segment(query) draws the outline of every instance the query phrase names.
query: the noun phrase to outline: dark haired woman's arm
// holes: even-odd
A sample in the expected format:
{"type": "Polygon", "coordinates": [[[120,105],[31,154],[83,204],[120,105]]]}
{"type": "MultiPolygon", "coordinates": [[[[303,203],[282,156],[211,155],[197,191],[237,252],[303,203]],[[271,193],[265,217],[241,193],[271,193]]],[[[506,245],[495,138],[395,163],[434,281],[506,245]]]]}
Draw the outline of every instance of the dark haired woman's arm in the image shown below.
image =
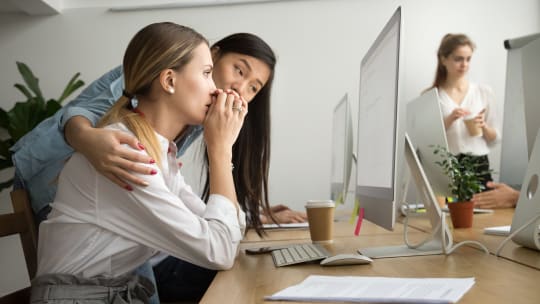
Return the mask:
{"type": "Polygon", "coordinates": [[[148,182],[130,173],[137,172],[143,174],[150,174],[150,169],[142,164],[152,163],[149,156],[138,153],[121,145],[127,144],[135,149],[145,149],[136,138],[124,132],[114,130],[98,128],[94,128],[89,120],[82,116],[74,116],[66,124],[64,133],[67,141],[75,150],[83,154],[98,171],[119,186],[127,189],[131,189],[130,183],[146,186],[148,182]]]}
{"type": "MultiPolygon", "coordinates": [[[[307,217],[306,213],[290,209],[290,208],[284,205],[279,204],[271,207],[270,210],[273,214],[274,217],[278,223],[299,223],[307,221],[307,217]]],[[[264,224],[271,224],[273,223],[269,215],[262,213],[261,216],[261,222],[264,224]]]]}

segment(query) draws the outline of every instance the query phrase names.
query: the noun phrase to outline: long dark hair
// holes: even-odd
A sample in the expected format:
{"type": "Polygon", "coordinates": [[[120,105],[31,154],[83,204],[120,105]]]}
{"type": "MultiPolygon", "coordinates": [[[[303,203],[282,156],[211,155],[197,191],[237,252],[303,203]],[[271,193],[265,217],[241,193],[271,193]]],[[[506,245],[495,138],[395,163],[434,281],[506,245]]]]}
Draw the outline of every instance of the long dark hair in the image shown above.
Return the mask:
{"type": "Polygon", "coordinates": [[[473,50],[475,49],[475,45],[469,37],[464,34],[453,34],[449,33],[444,36],[441,41],[439,48],[437,52],[437,66],[435,78],[433,83],[431,87],[426,90],[428,90],[435,87],[438,88],[446,81],[447,77],[447,71],[445,67],[442,63],[443,58],[447,58],[453,51],[459,47],[467,45],[473,50]]]}
{"type": "MultiPolygon", "coordinates": [[[[261,236],[264,232],[260,218],[261,209],[274,220],[270,210],[268,195],[268,180],[270,156],[270,99],[276,61],[275,54],[267,43],[257,36],[249,33],[237,33],[226,37],[215,43],[211,48],[217,48],[220,56],[229,53],[237,53],[257,58],[266,64],[271,71],[267,82],[255,96],[249,104],[249,112],[245,119],[244,124],[233,147],[233,176],[239,204],[248,215],[248,224],[261,236]]],[[[209,194],[209,182],[206,178],[202,197],[207,201],[209,194]]]]}

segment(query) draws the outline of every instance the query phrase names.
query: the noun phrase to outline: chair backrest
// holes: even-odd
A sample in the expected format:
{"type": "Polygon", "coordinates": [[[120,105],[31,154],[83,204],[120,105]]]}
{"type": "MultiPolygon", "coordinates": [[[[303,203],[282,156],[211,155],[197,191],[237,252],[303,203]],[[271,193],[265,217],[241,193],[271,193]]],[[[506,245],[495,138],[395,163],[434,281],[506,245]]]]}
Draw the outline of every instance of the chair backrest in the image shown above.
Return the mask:
{"type": "MultiPolygon", "coordinates": [[[[37,269],[37,231],[32,210],[27,192],[23,189],[19,189],[11,192],[11,196],[14,213],[4,214],[0,214],[0,237],[18,234],[19,233],[27,267],[28,274],[31,281],[34,277],[37,269]]],[[[0,298],[0,304],[17,303],[29,303],[30,287],[26,288],[7,295],[0,298]]]]}

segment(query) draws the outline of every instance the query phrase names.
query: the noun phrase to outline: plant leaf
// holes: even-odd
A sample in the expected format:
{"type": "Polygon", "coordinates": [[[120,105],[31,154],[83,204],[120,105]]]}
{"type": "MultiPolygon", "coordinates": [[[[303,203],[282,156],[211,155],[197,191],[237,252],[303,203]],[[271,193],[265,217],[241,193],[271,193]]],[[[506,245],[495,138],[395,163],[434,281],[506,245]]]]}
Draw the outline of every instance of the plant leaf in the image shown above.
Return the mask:
{"type": "Polygon", "coordinates": [[[14,179],[12,177],[11,179],[5,182],[0,183],[0,191],[2,191],[4,189],[11,187],[13,183],[14,179]]]}
{"type": "Polygon", "coordinates": [[[36,77],[34,75],[30,68],[24,63],[20,62],[16,62],[19,71],[22,76],[23,79],[31,91],[36,95],[37,99],[43,102],[44,100],[42,93],[39,87],[39,79],[36,77]]]}
{"type": "Polygon", "coordinates": [[[9,159],[0,159],[0,170],[1,170],[13,167],[13,163],[11,159],[12,158],[7,158],[9,159]]]}
{"type": "Polygon", "coordinates": [[[9,126],[9,122],[8,115],[6,111],[0,108],[0,127],[5,129],[7,130],[9,126]]]}
{"type": "MultiPolygon", "coordinates": [[[[1,140],[0,143],[0,156],[1,156],[5,159],[11,159],[11,153],[9,150],[9,149],[12,145],[12,141],[9,139],[5,140],[1,140]]],[[[0,167],[0,170],[4,168],[0,167]]]]}
{"type": "Polygon", "coordinates": [[[27,97],[27,99],[32,99],[33,97],[29,90],[28,90],[26,86],[17,83],[13,86],[15,87],[21,91],[21,93],[27,97]]]}
{"type": "Polygon", "coordinates": [[[53,99],[50,99],[46,104],[46,114],[45,112],[46,117],[49,117],[53,115],[62,107],[60,103],[53,99]]]}
{"type": "Polygon", "coordinates": [[[57,100],[60,105],[69,95],[70,95],[76,90],[81,87],[85,85],[84,81],[77,79],[80,75],[80,73],[76,73],[70,80],[66,86],[61,96],[57,100]]]}
{"type": "Polygon", "coordinates": [[[26,102],[17,102],[13,108],[13,109],[8,112],[9,122],[9,126],[8,131],[11,136],[13,141],[15,142],[36,126],[40,122],[46,117],[45,109],[41,105],[33,99],[26,102]]]}

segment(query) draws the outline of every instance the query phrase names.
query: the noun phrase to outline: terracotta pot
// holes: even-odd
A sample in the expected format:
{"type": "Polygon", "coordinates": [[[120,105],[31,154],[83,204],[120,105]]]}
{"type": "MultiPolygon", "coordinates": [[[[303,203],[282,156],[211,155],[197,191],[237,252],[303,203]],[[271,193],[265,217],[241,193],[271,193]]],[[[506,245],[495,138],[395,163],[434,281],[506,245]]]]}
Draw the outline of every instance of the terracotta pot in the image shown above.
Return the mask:
{"type": "Polygon", "coordinates": [[[473,214],[474,204],[470,200],[466,202],[457,202],[449,203],[448,206],[452,222],[454,228],[468,228],[472,227],[473,218],[473,214]]]}

